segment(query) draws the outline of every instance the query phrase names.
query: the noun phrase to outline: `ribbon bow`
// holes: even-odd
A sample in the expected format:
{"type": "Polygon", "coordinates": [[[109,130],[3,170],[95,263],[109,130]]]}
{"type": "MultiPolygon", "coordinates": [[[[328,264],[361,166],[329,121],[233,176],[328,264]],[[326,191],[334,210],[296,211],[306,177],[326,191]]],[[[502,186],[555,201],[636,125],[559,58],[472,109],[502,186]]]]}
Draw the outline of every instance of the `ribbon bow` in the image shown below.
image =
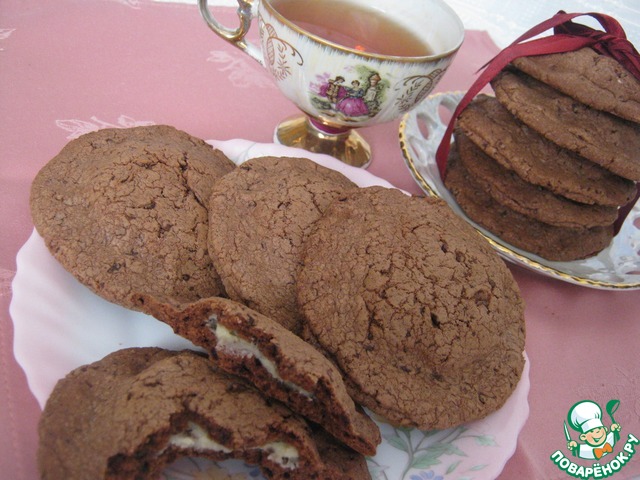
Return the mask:
{"type": "Polygon", "coordinates": [[[566,13],[560,10],[556,15],[530,29],[483,66],[484,70],[469,89],[455,110],[436,153],[436,163],[443,179],[450,146],[450,141],[456,119],[462,111],[490,80],[513,60],[520,57],[573,51],[589,46],[601,54],[611,56],[619,62],[633,75],[640,80],[640,55],[633,45],[627,40],[624,30],[612,16],[596,13],[566,13]],[[570,21],[574,18],[585,15],[594,17],[606,31],[601,31],[570,21]],[[529,40],[551,28],[554,28],[554,35],[529,40]]]}
{"type": "Polygon", "coordinates": [[[605,28],[605,32],[595,30],[586,26],[574,23],[570,20],[554,28],[555,35],[574,35],[591,38],[594,42],[591,46],[594,50],[601,54],[609,56],[617,60],[621,64],[635,77],[640,80],[640,57],[636,49],[628,40],[624,31],[617,21],[611,17],[605,15],[591,14],[592,15],[602,17],[601,23],[605,28]]]}
{"type": "MultiPolygon", "coordinates": [[[[561,10],[551,18],[533,27],[518,38],[486,64],[480,70],[484,69],[463,97],[454,112],[436,152],[436,162],[440,175],[444,179],[454,125],[460,114],[489,81],[511,62],[520,57],[574,51],[584,47],[590,47],[599,53],[614,58],[620,63],[635,77],[640,81],[640,55],[633,45],[627,39],[623,28],[612,16],[596,13],[567,13],[561,10]],[[595,18],[605,30],[601,31],[571,21],[575,18],[586,15],[595,18]],[[554,28],[554,35],[529,40],[551,28],[554,28]]],[[[619,231],[625,219],[640,195],[640,182],[634,200],[621,208],[614,226],[615,234],[619,231]]]]}
{"type": "Polygon", "coordinates": [[[612,453],[613,450],[611,445],[609,443],[605,443],[602,448],[594,448],[594,454],[596,458],[596,459],[600,459],[605,453],[612,453]]]}

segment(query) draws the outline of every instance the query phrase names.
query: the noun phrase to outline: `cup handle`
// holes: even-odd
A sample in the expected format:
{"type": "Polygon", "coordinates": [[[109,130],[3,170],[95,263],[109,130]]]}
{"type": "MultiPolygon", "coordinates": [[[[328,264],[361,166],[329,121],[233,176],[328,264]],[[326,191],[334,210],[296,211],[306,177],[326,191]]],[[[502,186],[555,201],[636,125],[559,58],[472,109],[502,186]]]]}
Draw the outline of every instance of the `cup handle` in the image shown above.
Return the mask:
{"type": "Polygon", "coordinates": [[[237,14],[240,21],[240,26],[234,30],[221,25],[213,16],[210,11],[208,5],[208,0],[198,0],[198,4],[200,12],[205,21],[211,30],[223,39],[246,53],[255,60],[264,66],[264,60],[261,49],[252,43],[245,40],[245,37],[249,30],[253,16],[252,12],[253,0],[237,0],[238,4],[237,14]]]}

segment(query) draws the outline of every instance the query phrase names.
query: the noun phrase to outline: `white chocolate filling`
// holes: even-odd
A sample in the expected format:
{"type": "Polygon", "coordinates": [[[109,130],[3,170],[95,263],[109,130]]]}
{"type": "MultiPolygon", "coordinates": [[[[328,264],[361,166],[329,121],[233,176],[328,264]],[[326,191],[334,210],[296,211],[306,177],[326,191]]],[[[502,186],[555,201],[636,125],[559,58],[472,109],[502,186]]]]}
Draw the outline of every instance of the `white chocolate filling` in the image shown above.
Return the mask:
{"type": "Polygon", "coordinates": [[[260,447],[260,449],[266,452],[269,452],[268,459],[284,468],[294,469],[298,467],[299,459],[299,454],[297,448],[285,442],[280,441],[276,442],[270,442],[260,447]]]}
{"type": "Polygon", "coordinates": [[[208,450],[225,453],[229,453],[232,451],[223,445],[211,439],[206,431],[201,427],[193,422],[189,422],[187,430],[173,435],[169,439],[169,445],[185,449],[194,449],[203,451],[208,450]]]}
{"type": "MultiPolygon", "coordinates": [[[[204,429],[195,423],[189,422],[186,431],[175,434],[169,437],[168,445],[183,449],[192,449],[200,451],[212,451],[226,453],[231,453],[232,450],[213,440],[204,429]]],[[[299,453],[296,447],[285,442],[279,441],[274,442],[270,442],[256,448],[268,454],[267,458],[271,461],[287,469],[294,469],[298,467],[299,461],[299,453]]]]}
{"type": "Polygon", "coordinates": [[[256,345],[245,340],[240,337],[234,332],[217,322],[217,316],[213,315],[209,319],[209,326],[215,334],[217,339],[216,350],[225,352],[234,355],[251,357],[257,359],[272,377],[289,388],[307,397],[312,397],[311,393],[292,382],[283,379],[280,375],[275,364],[261,352],[256,345]]]}

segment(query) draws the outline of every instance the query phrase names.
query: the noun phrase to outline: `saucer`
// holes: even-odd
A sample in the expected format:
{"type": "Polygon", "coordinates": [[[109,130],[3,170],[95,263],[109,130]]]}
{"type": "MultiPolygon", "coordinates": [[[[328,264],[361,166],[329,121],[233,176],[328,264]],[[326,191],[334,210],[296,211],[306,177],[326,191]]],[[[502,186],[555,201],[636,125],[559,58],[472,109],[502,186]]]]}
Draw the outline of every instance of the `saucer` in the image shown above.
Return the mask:
{"type": "Polygon", "coordinates": [[[587,287],[610,290],[633,289],[640,289],[640,203],[635,205],[627,217],[619,233],[615,236],[610,245],[597,255],[581,260],[565,262],[550,261],[511,245],[477,224],[466,216],[442,181],[435,159],[435,153],[445,132],[448,120],[463,96],[465,92],[447,92],[430,96],[415,109],[404,116],[401,122],[399,134],[402,152],[410,172],[420,187],[429,195],[441,198],[461,217],[477,229],[504,259],[544,275],[587,287]]]}

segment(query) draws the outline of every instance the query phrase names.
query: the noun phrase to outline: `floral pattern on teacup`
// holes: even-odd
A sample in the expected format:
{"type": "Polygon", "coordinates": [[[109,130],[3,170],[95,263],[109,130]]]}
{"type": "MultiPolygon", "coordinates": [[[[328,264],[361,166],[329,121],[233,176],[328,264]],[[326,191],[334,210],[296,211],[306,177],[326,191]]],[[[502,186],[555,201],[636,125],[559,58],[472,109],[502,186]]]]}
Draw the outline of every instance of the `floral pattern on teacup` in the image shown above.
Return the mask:
{"type": "Polygon", "coordinates": [[[439,81],[446,71],[446,69],[438,68],[426,75],[416,75],[407,77],[396,86],[396,90],[403,90],[401,94],[396,100],[396,105],[399,111],[405,113],[412,109],[416,105],[428,96],[439,81]]]}

